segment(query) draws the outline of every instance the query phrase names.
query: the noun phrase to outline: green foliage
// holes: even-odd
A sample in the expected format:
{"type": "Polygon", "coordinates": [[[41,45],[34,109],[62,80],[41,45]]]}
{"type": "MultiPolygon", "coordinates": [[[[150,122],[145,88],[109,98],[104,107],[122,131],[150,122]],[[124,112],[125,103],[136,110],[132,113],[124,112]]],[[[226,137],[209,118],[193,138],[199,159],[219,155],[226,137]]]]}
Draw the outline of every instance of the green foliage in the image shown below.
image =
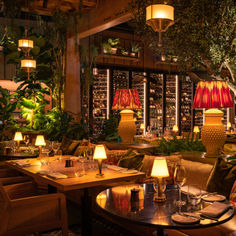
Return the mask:
{"type": "Polygon", "coordinates": [[[15,111],[17,103],[14,99],[14,96],[10,94],[10,91],[6,89],[5,89],[0,86],[0,122],[1,120],[2,124],[0,124],[0,141],[5,140],[7,137],[8,136],[7,131],[11,129],[11,127],[15,127],[15,123],[13,117],[13,112],[15,111]]]}
{"type": "Polygon", "coordinates": [[[136,53],[137,53],[141,50],[141,46],[137,43],[131,42],[131,52],[136,53]]]}
{"type": "Polygon", "coordinates": [[[109,38],[108,40],[108,44],[109,43],[111,47],[118,47],[118,46],[120,43],[120,39],[118,38],[114,38],[116,39],[109,38]]]}
{"type": "Polygon", "coordinates": [[[125,56],[129,55],[128,54],[128,51],[127,50],[122,48],[121,50],[121,54],[125,56]]]}
{"type": "Polygon", "coordinates": [[[66,136],[72,139],[77,139],[77,140],[85,138],[88,138],[88,129],[82,120],[80,124],[74,123],[72,123],[72,117],[65,112],[61,111],[57,108],[55,108],[46,115],[46,122],[44,128],[44,132],[47,136],[49,140],[56,140],[61,141],[62,137],[66,136]]]}
{"type": "Polygon", "coordinates": [[[131,11],[134,16],[134,21],[136,28],[136,32],[142,39],[145,45],[151,47],[157,56],[164,55],[174,55],[178,56],[178,62],[180,65],[182,70],[188,73],[192,79],[199,80],[203,77],[194,72],[197,70],[205,71],[207,79],[228,79],[232,83],[228,84],[235,89],[235,83],[233,79],[236,72],[235,68],[236,52],[235,47],[236,33],[236,2],[233,0],[218,1],[212,0],[194,0],[172,1],[175,12],[175,24],[170,27],[165,33],[162,33],[163,43],[161,49],[157,44],[157,32],[154,32],[152,28],[146,24],[146,7],[154,2],[152,0],[142,1],[136,0],[132,0],[130,4],[131,11]],[[223,72],[222,68],[227,68],[230,73],[231,78],[223,72]]]}
{"type": "Polygon", "coordinates": [[[233,164],[236,164],[236,154],[232,156],[228,156],[226,159],[227,161],[233,164]]]}
{"type": "Polygon", "coordinates": [[[198,140],[198,138],[195,142],[194,140],[189,138],[190,137],[179,139],[178,140],[175,136],[173,139],[169,140],[167,140],[163,138],[161,140],[158,144],[155,154],[158,155],[170,155],[171,153],[185,151],[200,151],[204,152],[205,150],[205,148],[201,141],[198,140]]]}
{"type": "Polygon", "coordinates": [[[112,49],[111,45],[107,42],[103,42],[102,45],[102,49],[103,47],[104,52],[111,54],[112,50],[112,49]]]}

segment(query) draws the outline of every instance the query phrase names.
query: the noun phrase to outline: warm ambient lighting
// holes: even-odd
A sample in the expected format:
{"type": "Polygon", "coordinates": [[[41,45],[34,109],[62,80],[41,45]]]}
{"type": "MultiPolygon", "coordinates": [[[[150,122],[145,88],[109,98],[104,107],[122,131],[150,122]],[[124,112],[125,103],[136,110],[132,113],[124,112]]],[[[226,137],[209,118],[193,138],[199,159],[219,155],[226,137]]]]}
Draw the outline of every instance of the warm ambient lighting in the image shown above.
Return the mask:
{"type": "Polygon", "coordinates": [[[195,133],[199,133],[200,131],[198,126],[194,126],[193,132],[195,133]]]}
{"type": "Polygon", "coordinates": [[[143,122],[140,126],[141,131],[142,129],[143,135],[144,137],[145,133],[145,127],[143,122]]]}
{"type": "Polygon", "coordinates": [[[29,58],[21,60],[21,68],[24,68],[28,70],[26,71],[29,71],[36,68],[36,60],[35,60],[29,58]]]}
{"type": "Polygon", "coordinates": [[[33,40],[32,40],[25,38],[26,39],[22,39],[18,40],[18,47],[22,49],[22,51],[27,52],[34,47],[34,43],[33,40]]]}
{"type": "Polygon", "coordinates": [[[174,125],[173,127],[173,131],[175,134],[176,135],[179,131],[179,129],[177,125],[174,125]]]}
{"type": "Polygon", "coordinates": [[[46,143],[43,135],[37,135],[35,143],[36,146],[39,146],[39,156],[43,155],[42,154],[42,146],[46,146],[46,143]]]}
{"type": "Polygon", "coordinates": [[[19,151],[20,145],[20,141],[24,140],[23,139],[22,133],[20,132],[15,132],[14,139],[15,142],[16,140],[17,144],[17,151],[19,151]]]}
{"type": "Polygon", "coordinates": [[[231,122],[227,122],[227,130],[230,130],[232,125],[231,126],[231,122]]]}
{"type": "MultiPolygon", "coordinates": [[[[226,81],[200,81],[197,86],[197,87],[193,103],[193,108],[216,108],[231,107],[233,106],[233,102],[228,85],[226,81]]],[[[223,112],[218,109],[210,109],[204,112],[205,118],[205,123],[202,128],[201,133],[202,142],[206,148],[206,157],[218,157],[220,154],[220,150],[223,146],[225,142],[226,138],[226,134],[225,129],[222,123],[223,112]]]]}
{"type": "Polygon", "coordinates": [[[105,147],[102,145],[96,145],[93,157],[93,159],[98,161],[98,165],[99,173],[98,172],[97,176],[103,176],[104,174],[102,172],[102,161],[103,159],[107,159],[106,150],[105,152],[105,147]]]}
{"type": "Polygon", "coordinates": [[[156,193],[153,200],[156,202],[162,202],[166,200],[166,197],[164,193],[163,184],[163,178],[169,176],[169,173],[166,160],[166,159],[161,157],[159,158],[155,158],[152,169],[151,176],[155,178],[155,181],[154,188],[156,192],[156,193]],[[157,184],[157,188],[156,186],[157,184]]]}
{"type": "Polygon", "coordinates": [[[137,90],[135,89],[118,89],[115,94],[114,101],[112,107],[113,110],[123,110],[119,113],[121,114],[121,119],[118,128],[118,132],[121,138],[123,143],[131,143],[133,142],[133,138],[136,133],[136,128],[134,120],[133,115],[134,112],[131,110],[138,109],[142,109],[142,107],[137,90]]]}
{"type": "Polygon", "coordinates": [[[159,39],[158,46],[160,47],[162,46],[161,37],[161,33],[167,31],[168,27],[174,24],[174,9],[173,7],[166,4],[152,4],[154,5],[149,5],[146,9],[146,24],[147,24],[152,27],[152,28],[155,32],[159,32],[159,39]]]}

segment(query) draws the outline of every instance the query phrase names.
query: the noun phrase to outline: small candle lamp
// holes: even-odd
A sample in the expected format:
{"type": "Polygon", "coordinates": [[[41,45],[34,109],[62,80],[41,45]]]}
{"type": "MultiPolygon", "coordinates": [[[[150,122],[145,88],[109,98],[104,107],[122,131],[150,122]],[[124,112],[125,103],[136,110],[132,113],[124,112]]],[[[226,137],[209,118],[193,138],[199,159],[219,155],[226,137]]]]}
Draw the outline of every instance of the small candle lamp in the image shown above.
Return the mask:
{"type": "Polygon", "coordinates": [[[163,202],[167,199],[166,198],[163,187],[163,178],[169,176],[169,173],[167,165],[166,159],[162,157],[160,157],[155,159],[153,165],[152,169],[151,176],[155,178],[154,188],[156,192],[153,199],[154,202],[163,202]]]}
{"type": "Polygon", "coordinates": [[[102,161],[103,159],[107,159],[107,157],[104,145],[96,145],[93,157],[93,159],[98,161],[98,165],[99,173],[98,172],[97,176],[100,177],[104,175],[102,172],[102,161]]]}
{"type": "Polygon", "coordinates": [[[37,135],[35,143],[36,146],[39,146],[39,156],[43,155],[42,154],[42,146],[46,146],[46,143],[43,135],[37,135]]]}
{"type": "Polygon", "coordinates": [[[231,125],[232,127],[231,122],[227,122],[227,130],[230,131],[231,129],[231,125]]]}
{"type": "Polygon", "coordinates": [[[15,142],[16,140],[17,144],[17,151],[19,151],[20,145],[20,141],[24,140],[23,139],[22,133],[20,132],[15,132],[14,139],[15,142]]]}
{"type": "Polygon", "coordinates": [[[174,125],[173,127],[173,131],[176,136],[179,130],[177,125],[174,125]]]}
{"type": "Polygon", "coordinates": [[[142,134],[144,137],[145,133],[145,127],[143,123],[140,125],[140,129],[142,130],[142,134]]]}
{"type": "Polygon", "coordinates": [[[199,127],[198,126],[194,126],[193,132],[194,134],[194,139],[196,139],[198,134],[199,133],[200,133],[199,127]]]}

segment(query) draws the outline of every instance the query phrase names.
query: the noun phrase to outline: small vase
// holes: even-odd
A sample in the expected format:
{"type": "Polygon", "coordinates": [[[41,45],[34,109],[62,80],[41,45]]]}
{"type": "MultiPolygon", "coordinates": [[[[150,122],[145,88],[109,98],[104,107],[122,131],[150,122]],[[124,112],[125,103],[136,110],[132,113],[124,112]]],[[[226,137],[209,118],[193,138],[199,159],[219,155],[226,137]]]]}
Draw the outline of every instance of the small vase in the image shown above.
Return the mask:
{"type": "Polygon", "coordinates": [[[136,53],[132,52],[131,51],[130,56],[135,57],[136,55],[136,53]]]}
{"type": "Polygon", "coordinates": [[[117,52],[117,48],[111,48],[111,52],[112,54],[116,54],[117,52]]]}

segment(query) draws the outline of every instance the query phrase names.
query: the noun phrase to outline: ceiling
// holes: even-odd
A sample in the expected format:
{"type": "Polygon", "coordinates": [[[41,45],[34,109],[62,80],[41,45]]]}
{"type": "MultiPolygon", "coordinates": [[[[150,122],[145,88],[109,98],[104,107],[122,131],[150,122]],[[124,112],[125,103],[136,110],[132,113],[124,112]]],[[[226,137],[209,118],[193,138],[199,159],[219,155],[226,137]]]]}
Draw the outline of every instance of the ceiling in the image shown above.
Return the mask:
{"type": "MultiPolygon", "coordinates": [[[[78,11],[80,2],[80,0],[29,0],[25,0],[26,4],[25,5],[23,4],[21,10],[27,12],[33,12],[40,15],[51,16],[55,10],[55,9],[59,9],[65,12],[71,12],[78,11]]],[[[97,5],[99,0],[82,0],[83,5],[83,9],[88,9],[95,8],[97,5]]],[[[0,0],[0,3],[4,1],[0,0]]]]}

